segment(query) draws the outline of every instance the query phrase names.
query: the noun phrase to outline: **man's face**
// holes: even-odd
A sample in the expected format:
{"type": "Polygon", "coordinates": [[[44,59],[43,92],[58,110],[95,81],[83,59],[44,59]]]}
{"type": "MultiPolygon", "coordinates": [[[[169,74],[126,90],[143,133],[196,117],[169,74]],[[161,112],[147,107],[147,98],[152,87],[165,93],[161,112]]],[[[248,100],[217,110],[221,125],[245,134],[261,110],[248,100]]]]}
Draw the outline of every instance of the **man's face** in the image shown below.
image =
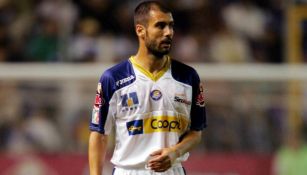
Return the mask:
{"type": "Polygon", "coordinates": [[[173,29],[174,23],[173,18],[171,13],[165,13],[161,11],[157,10],[151,10],[149,14],[149,17],[147,25],[145,39],[145,44],[148,50],[154,55],[159,58],[163,58],[162,57],[170,52],[172,44],[172,40],[174,32],[173,29]]]}

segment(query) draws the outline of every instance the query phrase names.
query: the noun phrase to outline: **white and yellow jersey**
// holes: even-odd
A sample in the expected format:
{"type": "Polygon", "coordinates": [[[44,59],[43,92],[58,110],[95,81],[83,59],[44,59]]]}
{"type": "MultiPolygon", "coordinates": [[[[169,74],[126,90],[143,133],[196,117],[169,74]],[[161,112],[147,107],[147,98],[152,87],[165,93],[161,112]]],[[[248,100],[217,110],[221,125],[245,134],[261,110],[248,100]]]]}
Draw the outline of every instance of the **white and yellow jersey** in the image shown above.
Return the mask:
{"type": "MultiPolygon", "coordinates": [[[[107,135],[115,128],[116,136],[116,144],[111,162],[117,167],[126,168],[144,168],[150,154],[154,151],[177,144],[185,133],[190,130],[202,130],[206,125],[206,118],[205,114],[203,86],[200,82],[197,72],[192,68],[184,64],[174,60],[168,59],[167,63],[164,68],[155,77],[135,62],[133,56],[130,59],[118,64],[104,72],[99,81],[90,125],[90,129],[107,135]]],[[[187,153],[175,161],[178,163],[187,159],[188,155],[187,153]]]]}

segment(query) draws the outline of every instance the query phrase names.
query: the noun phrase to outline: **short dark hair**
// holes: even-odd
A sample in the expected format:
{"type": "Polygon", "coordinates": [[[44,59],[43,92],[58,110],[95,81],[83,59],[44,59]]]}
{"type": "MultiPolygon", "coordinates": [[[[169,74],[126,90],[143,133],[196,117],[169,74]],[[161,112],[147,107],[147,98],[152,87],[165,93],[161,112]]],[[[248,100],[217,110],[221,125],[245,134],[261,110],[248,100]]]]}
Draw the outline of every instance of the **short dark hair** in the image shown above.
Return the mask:
{"type": "Polygon", "coordinates": [[[134,25],[141,24],[146,26],[147,24],[150,10],[157,9],[165,13],[171,13],[170,9],[164,4],[162,2],[158,1],[143,1],[135,8],[134,13],[134,25]]]}

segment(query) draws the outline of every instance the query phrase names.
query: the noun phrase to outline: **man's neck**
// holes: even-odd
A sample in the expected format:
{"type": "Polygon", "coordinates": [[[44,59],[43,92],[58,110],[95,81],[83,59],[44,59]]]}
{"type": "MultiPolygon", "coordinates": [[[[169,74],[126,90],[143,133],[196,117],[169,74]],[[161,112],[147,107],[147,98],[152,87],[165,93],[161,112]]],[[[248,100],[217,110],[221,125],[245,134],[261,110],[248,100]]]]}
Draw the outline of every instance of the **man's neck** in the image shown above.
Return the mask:
{"type": "Polygon", "coordinates": [[[135,61],[146,70],[153,74],[155,74],[159,72],[165,65],[167,61],[167,57],[166,55],[162,58],[158,58],[151,54],[143,54],[140,52],[138,52],[135,57],[135,61]]]}

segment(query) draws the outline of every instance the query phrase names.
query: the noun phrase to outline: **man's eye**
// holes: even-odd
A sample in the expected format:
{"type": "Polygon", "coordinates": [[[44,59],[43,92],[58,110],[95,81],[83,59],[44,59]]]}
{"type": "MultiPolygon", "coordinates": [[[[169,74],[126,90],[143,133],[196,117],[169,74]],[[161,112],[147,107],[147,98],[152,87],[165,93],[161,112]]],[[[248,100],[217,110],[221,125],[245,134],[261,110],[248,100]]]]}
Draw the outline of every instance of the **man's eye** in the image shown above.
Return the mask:
{"type": "Polygon", "coordinates": [[[159,29],[163,29],[166,25],[165,23],[159,23],[156,25],[159,29]]]}

